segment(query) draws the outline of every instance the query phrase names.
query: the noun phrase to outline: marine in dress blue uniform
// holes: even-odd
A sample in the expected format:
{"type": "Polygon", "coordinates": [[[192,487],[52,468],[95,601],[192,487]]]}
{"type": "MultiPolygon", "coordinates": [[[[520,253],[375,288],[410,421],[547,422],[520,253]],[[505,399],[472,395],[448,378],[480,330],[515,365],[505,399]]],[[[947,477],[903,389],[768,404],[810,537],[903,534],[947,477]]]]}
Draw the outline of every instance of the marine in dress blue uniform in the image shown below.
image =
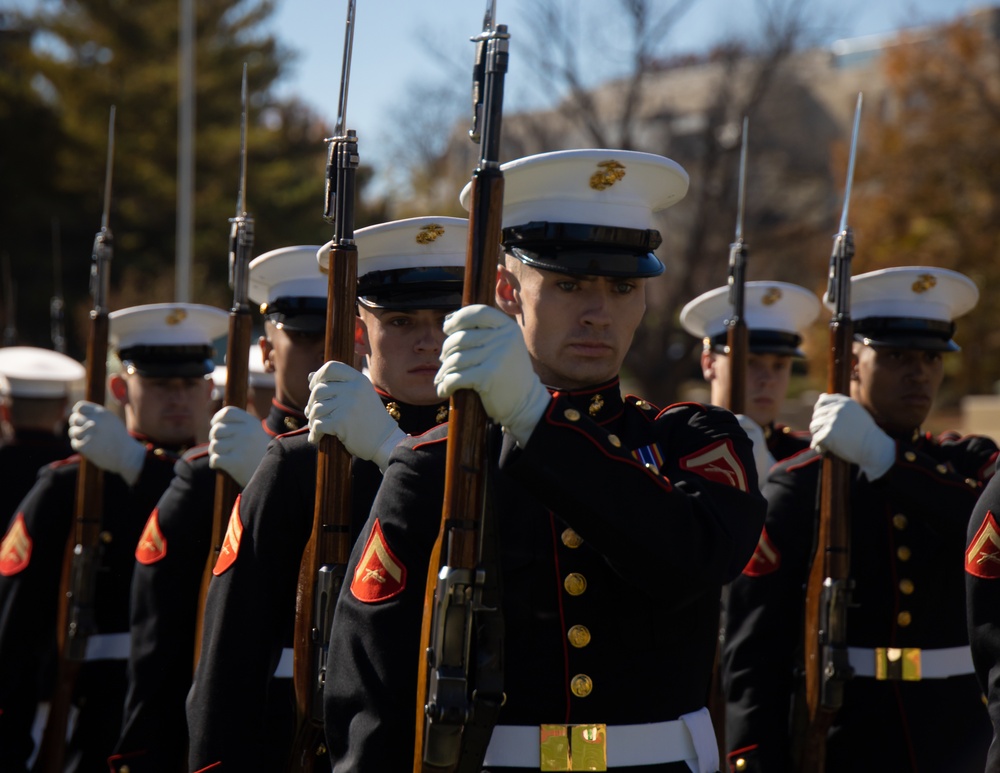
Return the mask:
{"type": "Polygon", "coordinates": [[[972,657],[977,677],[987,703],[988,712],[993,728],[993,737],[988,753],[985,768],[986,773],[1000,773],[1000,744],[997,739],[1000,728],[1000,568],[1000,478],[994,475],[988,482],[969,519],[965,557],[967,621],[972,657]]]}
{"type": "MultiPolygon", "coordinates": [[[[820,303],[815,294],[797,285],[775,281],[750,281],[745,284],[744,316],[748,331],[745,413],[737,417],[754,442],[760,485],[766,481],[767,472],[775,462],[808,448],[809,436],[777,421],[784,405],[794,359],[805,359],[805,354],[801,348],[805,332],[820,312],[820,303]]],[[[727,322],[732,313],[728,287],[720,287],[702,294],[685,305],[680,314],[680,321],[685,330],[704,341],[700,361],[703,375],[710,385],[712,404],[727,405],[731,364],[727,344],[727,322]]]]}
{"type": "Polygon", "coordinates": [[[82,389],[85,367],[70,357],[52,350],[26,346],[0,347],[0,469],[4,469],[5,483],[0,489],[0,526],[5,528],[17,506],[33,485],[38,471],[49,463],[68,457],[72,451],[66,431],[66,421],[72,389],[82,389]]]}
{"type": "MultiPolygon", "coordinates": [[[[226,332],[227,314],[221,310],[201,305],[176,303],[132,307],[109,314],[109,345],[121,360],[123,372],[110,376],[110,392],[124,405],[126,422],[94,403],[77,403],[69,420],[74,447],[104,470],[100,541],[100,563],[96,579],[96,633],[88,638],[85,659],[75,685],[72,727],[66,755],[67,771],[103,771],[120,729],[125,690],[125,665],[129,650],[128,631],[129,586],[134,564],[133,554],[148,515],[171,480],[174,462],[207,423],[212,340],[226,332]]],[[[33,745],[30,730],[38,701],[46,699],[51,684],[45,667],[53,662],[56,633],[56,614],[64,552],[71,528],[79,457],[72,457],[46,467],[19,507],[0,545],[0,769],[25,772],[33,745]]]]}
{"type": "MultiPolygon", "coordinates": [[[[566,733],[607,740],[586,746],[615,770],[716,771],[718,754],[706,703],[717,634],[720,591],[752,553],[764,513],[748,438],[727,410],[699,404],[678,404],[659,410],[643,399],[622,395],[617,372],[644,310],[645,282],[664,270],[653,251],[661,242],[652,217],[684,196],[689,179],[677,164],[660,156],[616,150],[584,150],[545,154],[506,163],[503,220],[506,257],[498,272],[497,309],[470,305],[451,315],[438,378],[439,394],[473,387],[492,418],[489,510],[495,513],[504,633],[502,651],[481,654],[504,662],[503,705],[483,760],[487,770],[540,769],[543,739],[566,733]]],[[[326,738],[337,771],[405,770],[412,764],[418,651],[426,572],[441,519],[446,431],[441,427],[397,445],[351,560],[335,613],[325,694],[326,738]]]]}
{"type": "MultiPolygon", "coordinates": [[[[303,552],[311,532],[315,505],[317,442],[324,433],[338,436],[352,454],[352,536],[358,533],[369,511],[391,448],[408,433],[419,434],[447,420],[448,406],[437,397],[433,382],[443,336],[441,326],[445,313],[460,305],[468,221],[450,217],[420,217],[372,226],[354,232],[358,253],[358,326],[355,339],[372,381],[344,363],[328,362],[314,375],[307,413],[310,427],[275,439],[242,494],[229,522],[230,553],[217,564],[208,597],[201,658],[186,708],[191,738],[189,770],[223,769],[266,773],[283,768],[290,755],[296,718],[291,678],[296,587],[303,552]]],[[[318,256],[325,264],[329,250],[321,249],[318,256]]]]}
{"type": "Polygon", "coordinates": [[[800,675],[805,583],[814,549],[816,495],[822,449],[853,463],[850,497],[851,575],[854,585],[846,623],[848,656],[855,675],[846,684],[843,703],[827,736],[826,771],[886,770],[937,773],[982,770],[991,730],[972,668],[964,617],[963,556],[967,521],[994,467],[998,447],[989,438],[948,433],[936,438],[921,429],[943,377],[943,355],[958,348],[952,340],[955,318],[972,309],[979,294],[971,280],[955,272],[927,267],[898,267],[852,277],[852,315],[855,333],[851,396],[821,395],[810,426],[815,447],[774,467],[763,492],[768,500],[768,514],[758,549],[740,577],[731,584],[724,662],[730,771],[783,771],[791,769],[792,747],[799,741],[789,723],[800,675]]]}
{"type": "Polygon", "coordinates": [[[270,251],[249,262],[249,298],[263,307],[266,335],[249,350],[253,370],[270,377],[280,386],[263,421],[242,410],[231,408],[213,415],[213,438],[225,433],[226,448],[215,448],[214,465],[211,444],[202,444],[188,451],[175,466],[174,478],[149,517],[135,551],[136,567],[132,581],[130,627],[132,642],[128,670],[129,683],[121,735],[108,762],[113,771],[176,773],[186,765],[187,729],[184,704],[192,680],[199,592],[209,552],[217,475],[215,467],[231,468],[242,485],[258,462],[271,439],[307,425],[304,411],[309,373],[321,364],[326,311],[326,284],[315,260],[317,246],[293,246],[270,251]]]}

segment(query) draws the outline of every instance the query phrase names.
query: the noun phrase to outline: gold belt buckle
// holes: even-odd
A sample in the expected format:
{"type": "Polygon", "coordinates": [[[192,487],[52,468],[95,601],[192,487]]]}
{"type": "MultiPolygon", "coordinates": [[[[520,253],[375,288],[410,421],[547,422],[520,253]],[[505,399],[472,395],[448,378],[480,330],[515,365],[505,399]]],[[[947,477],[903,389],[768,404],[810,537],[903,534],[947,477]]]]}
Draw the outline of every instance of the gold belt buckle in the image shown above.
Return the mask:
{"type": "Polygon", "coordinates": [[[888,680],[919,681],[921,677],[921,648],[881,648],[875,648],[876,670],[875,676],[877,680],[888,680]]]}
{"type": "Polygon", "coordinates": [[[607,771],[606,724],[588,724],[574,725],[549,724],[540,726],[540,771],[607,771]]]}

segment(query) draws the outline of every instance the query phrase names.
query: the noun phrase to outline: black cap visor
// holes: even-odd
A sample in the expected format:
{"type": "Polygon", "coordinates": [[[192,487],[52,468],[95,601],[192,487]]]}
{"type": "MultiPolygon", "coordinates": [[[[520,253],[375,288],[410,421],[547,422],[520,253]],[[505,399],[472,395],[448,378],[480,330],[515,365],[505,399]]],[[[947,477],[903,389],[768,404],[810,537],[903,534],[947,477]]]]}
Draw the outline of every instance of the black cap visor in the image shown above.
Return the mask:
{"type": "MultiPolygon", "coordinates": [[[[799,347],[803,338],[797,334],[785,331],[769,330],[750,330],[748,337],[748,349],[751,354],[772,354],[785,355],[800,358],[805,358],[805,354],[799,347]]],[[[720,353],[728,353],[728,334],[724,332],[712,338],[712,350],[720,353]]]]}
{"type": "Polygon", "coordinates": [[[209,346],[197,345],[179,346],[136,346],[121,350],[119,354],[126,372],[153,378],[184,378],[205,376],[214,370],[213,349],[209,346]]]}
{"type": "Polygon", "coordinates": [[[285,329],[293,332],[314,333],[320,333],[325,332],[327,304],[327,299],[322,297],[280,297],[269,303],[263,310],[264,318],[281,329],[285,329]]]}
{"type": "Polygon", "coordinates": [[[653,229],[644,230],[569,223],[533,222],[503,229],[503,243],[508,252],[527,265],[540,269],[575,275],[638,278],[655,277],[664,272],[664,265],[653,252],[662,242],[659,232],[653,229]]]}
{"type": "Polygon", "coordinates": [[[952,340],[956,324],[951,322],[921,318],[872,317],[854,321],[854,339],[869,346],[928,351],[951,352],[959,351],[960,347],[952,340]]]}
{"type": "Polygon", "coordinates": [[[464,275],[464,266],[439,266],[435,267],[421,267],[369,272],[360,277],[358,285],[358,302],[367,307],[394,310],[438,309],[451,310],[461,307],[464,275]]]}

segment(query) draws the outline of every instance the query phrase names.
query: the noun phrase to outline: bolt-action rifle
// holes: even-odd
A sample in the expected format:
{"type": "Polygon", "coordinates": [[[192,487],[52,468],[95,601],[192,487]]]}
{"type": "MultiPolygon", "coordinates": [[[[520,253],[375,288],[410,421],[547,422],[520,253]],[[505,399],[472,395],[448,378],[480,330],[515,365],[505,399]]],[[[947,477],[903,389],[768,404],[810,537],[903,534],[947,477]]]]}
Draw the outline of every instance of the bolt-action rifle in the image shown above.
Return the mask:
{"type": "MultiPolygon", "coordinates": [[[[233,305],[230,312],[226,356],[227,375],[223,405],[245,409],[247,402],[249,367],[248,356],[252,326],[252,317],[248,295],[249,269],[254,240],[254,220],[246,209],[248,90],[246,62],[244,62],[241,87],[241,125],[239,182],[235,217],[231,218],[228,260],[229,266],[229,284],[233,291],[233,305]]],[[[213,569],[221,551],[228,520],[240,489],[239,484],[227,473],[220,470],[216,474],[210,550],[204,571],[200,591],[197,619],[198,632],[195,638],[195,663],[199,656],[204,609],[213,569]]]]}
{"type": "MultiPolygon", "coordinates": [[[[69,537],[63,565],[57,635],[59,647],[58,676],[35,770],[41,773],[62,773],[68,717],[77,676],[85,658],[88,638],[96,632],[95,599],[97,572],[100,559],[99,536],[103,505],[103,471],[85,457],[80,456],[74,512],[74,529],[69,537]]],[[[85,399],[100,405],[104,404],[109,321],[108,298],[110,266],[113,253],[113,239],[109,224],[114,145],[115,107],[110,107],[103,211],[101,228],[94,238],[90,279],[90,289],[94,301],[87,346],[85,399]]]]}
{"type": "MultiPolygon", "coordinates": [[[[803,742],[800,769],[803,773],[824,773],[827,730],[843,701],[844,683],[854,674],[847,657],[846,619],[853,583],[850,577],[850,463],[827,453],[822,460],[816,545],[806,589],[804,640],[805,694],[807,729],[803,742]]],[[[830,261],[826,300],[835,310],[830,322],[830,347],[828,361],[828,393],[849,394],[853,335],[853,326],[850,314],[850,290],[851,262],[854,255],[853,234],[847,222],[858,140],[862,98],[860,93],[857,98],[842,214],[830,261]]]]}
{"type": "MultiPolygon", "coordinates": [[[[745,408],[746,374],[749,345],[748,340],[748,330],[745,317],[745,294],[747,247],[743,234],[747,151],[748,143],[748,117],[743,117],[738,189],[738,206],[734,242],[730,245],[728,269],[729,304],[732,310],[726,322],[727,342],[727,354],[730,364],[726,406],[732,413],[743,413],[745,408]]],[[[721,652],[725,637],[724,618],[720,623],[719,635],[713,671],[709,707],[721,759],[725,760],[725,699],[721,676],[721,652]]],[[[723,591],[723,609],[728,597],[728,585],[723,591]]]]}
{"type": "MultiPolygon", "coordinates": [[[[471,662],[476,616],[488,611],[482,603],[487,571],[481,560],[487,473],[488,418],[476,392],[462,389],[451,397],[447,444],[445,482],[441,526],[428,567],[418,674],[414,771],[452,771],[459,765],[479,771],[480,767],[463,747],[463,736],[474,726],[477,733],[495,717],[502,701],[502,685],[496,684],[497,670],[490,671],[492,685],[477,679],[477,665],[471,662]]],[[[472,40],[478,45],[473,76],[473,126],[469,136],[480,145],[480,159],[472,177],[463,305],[493,303],[496,265],[500,243],[504,181],[499,161],[504,78],[507,70],[509,37],[506,25],[494,25],[495,0],[489,0],[482,33],[472,40]]]]}
{"type": "MultiPolygon", "coordinates": [[[[312,771],[316,758],[327,754],[323,740],[323,696],[330,631],[335,604],[344,579],[352,545],[350,531],[351,509],[351,455],[337,437],[324,435],[318,447],[315,502],[312,531],[302,557],[297,589],[293,665],[293,678],[296,700],[298,729],[289,762],[289,771],[312,771]]],[[[333,224],[333,238],[326,262],[328,277],[328,297],[324,360],[353,363],[357,286],[357,249],[354,238],[356,175],[359,162],[357,132],[346,129],[346,112],[352,53],[356,0],[348,0],[348,4],[337,121],[334,136],[327,141],[329,145],[324,202],[324,218],[333,224]]]]}

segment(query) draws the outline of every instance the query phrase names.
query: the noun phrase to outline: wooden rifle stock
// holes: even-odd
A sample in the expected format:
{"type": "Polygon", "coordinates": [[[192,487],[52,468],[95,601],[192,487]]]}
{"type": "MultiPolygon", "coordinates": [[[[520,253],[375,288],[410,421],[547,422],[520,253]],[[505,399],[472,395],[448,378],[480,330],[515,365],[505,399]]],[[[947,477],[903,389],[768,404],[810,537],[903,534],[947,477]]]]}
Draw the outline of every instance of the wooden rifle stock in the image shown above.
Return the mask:
{"type": "MultiPolygon", "coordinates": [[[[303,552],[297,586],[293,647],[293,679],[297,716],[297,730],[286,768],[289,773],[313,771],[317,757],[327,755],[323,737],[323,694],[331,628],[336,601],[342,586],[351,549],[352,457],[338,438],[326,434],[320,439],[317,457],[315,501],[311,534],[303,552]]],[[[354,240],[356,174],[359,163],[357,134],[345,128],[356,2],[348,0],[337,123],[329,147],[323,217],[335,225],[327,266],[328,292],[324,360],[353,364],[357,295],[357,250],[354,240]]]]}
{"type": "MultiPolygon", "coordinates": [[[[247,67],[244,63],[241,90],[241,129],[240,174],[236,215],[231,221],[229,255],[230,285],[234,292],[233,305],[230,312],[226,354],[227,374],[223,405],[245,409],[247,404],[249,369],[248,355],[253,322],[248,294],[249,268],[254,239],[254,220],[246,210],[247,107],[248,103],[247,67]]],[[[216,473],[210,546],[201,582],[197,610],[193,662],[196,667],[199,658],[207,595],[214,567],[220,555],[229,518],[241,487],[228,473],[220,470],[216,473]]]]}
{"type": "MultiPolygon", "coordinates": [[[[425,590],[418,669],[414,771],[453,770],[458,758],[444,761],[436,744],[428,744],[426,724],[440,718],[449,726],[444,736],[457,744],[465,717],[452,717],[444,706],[427,704],[432,678],[430,658],[435,646],[432,635],[436,627],[448,626],[450,630],[470,631],[472,608],[469,603],[479,563],[482,516],[485,504],[487,471],[487,436],[489,419],[477,394],[470,390],[461,390],[451,396],[441,526],[429,561],[425,590]],[[442,551],[446,554],[443,564],[455,573],[456,585],[448,586],[438,582],[442,551]],[[440,596],[449,591],[470,594],[447,601],[440,596]],[[449,620],[436,619],[443,604],[447,604],[449,620]]],[[[463,306],[473,304],[493,305],[496,277],[494,257],[500,244],[503,191],[503,177],[498,168],[486,170],[478,169],[473,177],[463,306]]],[[[469,642],[466,636],[438,636],[436,662],[450,669],[468,667],[469,642]]],[[[466,704],[467,696],[464,692],[448,696],[457,704],[466,704]]],[[[450,673],[456,687],[465,680],[459,674],[450,673]]]]}
{"type": "MultiPolygon", "coordinates": [[[[842,683],[846,661],[840,662],[836,657],[847,652],[830,652],[829,644],[842,649],[846,641],[845,615],[850,589],[850,519],[849,508],[851,477],[849,462],[828,454],[822,460],[816,551],[811,565],[806,588],[804,653],[807,729],[802,745],[802,760],[799,768],[802,773],[822,773],[825,768],[825,749],[826,735],[842,699],[842,683]],[[825,671],[828,665],[838,670],[827,675],[825,671]],[[831,607],[840,611],[831,615],[831,607]]],[[[828,393],[849,394],[853,334],[850,318],[838,319],[835,315],[830,324],[830,350],[828,354],[828,393]]]]}
{"type": "MultiPolygon", "coordinates": [[[[57,622],[57,644],[59,651],[56,683],[44,732],[34,770],[40,773],[63,773],[69,714],[76,682],[86,651],[87,640],[96,630],[95,603],[96,577],[99,561],[99,539],[103,502],[103,470],[81,455],[79,462],[74,510],[74,528],[67,541],[63,562],[57,622]]],[[[91,288],[94,300],[88,337],[85,397],[87,401],[103,406],[106,396],[105,387],[109,324],[107,302],[110,267],[113,251],[113,238],[109,226],[109,217],[114,140],[115,106],[110,109],[107,160],[102,226],[94,241],[91,274],[91,288]]]]}
{"type": "MultiPolygon", "coordinates": [[[[804,653],[806,730],[802,740],[799,770],[803,773],[824,773],[826,736],[835,715],[842,704],[844,683],[853,673],[847,659],[846,617],[852,588],[850,577],[850,508],[851,464],[840,458],[825,453],[822,462],[815,550],[807,581],[804,615],[804,653]]],[[[850,287],[851,263],[854,254],[853,235],[847,223],[859,129],[862,100],[860,92],[857,97],[843,211],[831,258],[827,296],[836,309],[830,323],[827,392],[849,395],[853,344],[853,327],[850,315],[850,287]]]]}
{"type": "MultiPolygon", "coordinates": [[[[463,728],[472,716],[475,688],[470,661],[474,616],[481,607],[486,572],[480,562],[488,467],[488,418],[478,395],[470,390],[459,390],[450,399],[450,407],[441,526],[428,563],[418,663],[414,761],[414,773],[454,770],[460,761],[463,728]]],[[[483,32],[475,38],[477,52],[473,75],[473,126],[469,136],[481,145],[479,163],[472,176],[463,306],[474,304],[494,305],[496,266],[502,240],[504,178],[499,163],[504,77],[507,71],[509,34],[505,25],[494,26],[495,1],[488,2],[483,32]]]]}
{"type": "MultiPolygon", "coordinates": [[[[303,553],[297,587],[294,639],[293,679],[296,701],[298,727],[288,771],[312,771],[317,757],[327,753],[323,744],[323,692],[328,644],[335,603],[344,579],[352,545],[350,530],[352,493],[351,455],[337,437],[325,435],[320,440],[317,456],[315,503],[311,536],[303,553]]],[[[325,347],[325,361],[352,362],[354,349],[355,303],[357,288],[357,253],[353,245],[333,247],[330,254],[328,287],[327,332],[325,347]]]]}

